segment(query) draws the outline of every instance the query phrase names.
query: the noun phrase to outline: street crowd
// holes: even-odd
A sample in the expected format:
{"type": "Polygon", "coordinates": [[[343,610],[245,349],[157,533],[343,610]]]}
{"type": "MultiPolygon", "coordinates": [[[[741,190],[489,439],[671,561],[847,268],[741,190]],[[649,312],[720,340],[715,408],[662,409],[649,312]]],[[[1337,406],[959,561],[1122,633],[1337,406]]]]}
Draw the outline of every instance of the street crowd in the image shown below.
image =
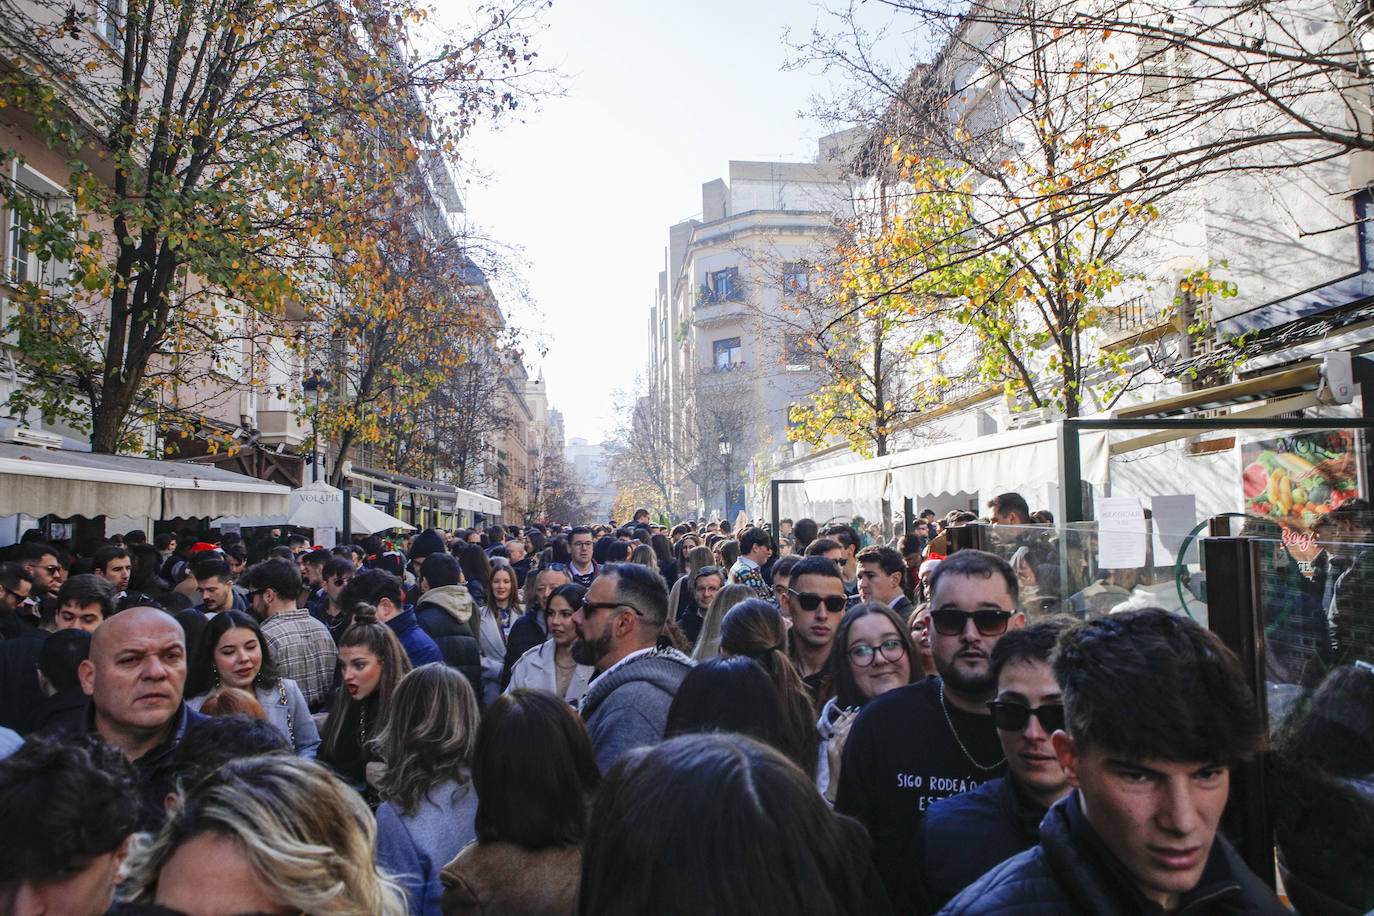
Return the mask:
{"type": "MultiPolygon", "coordinates": [[[[242,916],[246,914],[485,914],[1288,913],[1219,829],[1233,771],[1266,746],[1267,726],[1232,652],[1188,617],[1151,607],[1074,618],[1027,612],[1027,576],[994,552],[948,549],[946,528],[974,520],[972,513],[924,514],[913,529],[891,540],[864,524],[739,525],[698,519],[658,526],[643,509],[625,526],[495,526],[320,548],[294,533],[122,535],[83,555],[29,535],[0,567],[0,901],[6,914],[242,916]]],[[[988,506],[991,524],[1035,525],[1024,498],[1007,493],[988,506]]]]}

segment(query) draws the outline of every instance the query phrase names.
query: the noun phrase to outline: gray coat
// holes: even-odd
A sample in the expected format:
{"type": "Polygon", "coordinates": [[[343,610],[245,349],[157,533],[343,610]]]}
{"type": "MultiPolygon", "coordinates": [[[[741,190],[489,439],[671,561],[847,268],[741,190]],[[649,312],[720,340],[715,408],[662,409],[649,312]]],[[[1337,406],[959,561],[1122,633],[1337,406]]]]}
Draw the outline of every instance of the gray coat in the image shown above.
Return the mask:
{"type": "Polygon", "coordinates": [[[637,747],[655,743],[662,738],[669,708],[679,686],[694,663],[686,656],[671,647],[653,650],[609,670],[592,681],[580,707],[596,752],[598,763],[603,773],[625,752],[637,747]]]}
{"type": "Polygon", "coordinates": [[[474,821],[478,797],[469,782],[448,781],[432,790],[413,815],[405,816],[390,802],[381,803],[376,813],[377,829],[377,864],[405,888],[411,916],[439,916],[442,891],[439,872],[467,845],[476,839],[474,821]]]}

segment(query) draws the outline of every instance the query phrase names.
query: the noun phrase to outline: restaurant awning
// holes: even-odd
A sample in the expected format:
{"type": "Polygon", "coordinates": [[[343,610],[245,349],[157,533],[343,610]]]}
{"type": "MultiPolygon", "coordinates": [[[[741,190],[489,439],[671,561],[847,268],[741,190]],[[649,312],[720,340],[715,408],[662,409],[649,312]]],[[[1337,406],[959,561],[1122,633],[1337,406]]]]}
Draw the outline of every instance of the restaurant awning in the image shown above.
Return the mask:
{"type": "Polygon", "coordinates": [[[222,515],[264,515],[286,512],[290,488],[203,464],[164,461],[69,450],[45,449],[0,441],[0,516],[23,514],[39,517],[50,514],[60,517],[131,517],[164,520],[222,515]]]}
{"type": "MultiPolygon", "coordinates": [[[[1059,478],[1058,422],[961,441],[943,443],[816,471],[804,476],[807,498],[813,502],[852,501],[887,496],[891,498],[933,496],[964,491],[1016,491],[1059,478]]],[[[1098,484],[1106,482],[1108,470],[1107,434],[1099,433],[1082,435],[1082,478],[1098,484]]]]}

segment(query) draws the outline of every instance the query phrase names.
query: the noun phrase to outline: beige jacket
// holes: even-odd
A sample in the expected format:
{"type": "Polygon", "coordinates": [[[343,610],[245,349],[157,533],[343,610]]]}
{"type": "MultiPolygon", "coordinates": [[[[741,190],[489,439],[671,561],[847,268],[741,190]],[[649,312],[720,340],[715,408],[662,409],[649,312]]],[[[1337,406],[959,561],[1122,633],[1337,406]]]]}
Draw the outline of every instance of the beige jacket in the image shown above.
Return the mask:
{"type": "Polygon", "coordinates": [[[443,886],[442,913],[447,916],[573,916],[580,882],[581,850],[579,846],[556,847],[534,852],[506,842],[484,843],[473,842],[440,872],[443,886]]]}

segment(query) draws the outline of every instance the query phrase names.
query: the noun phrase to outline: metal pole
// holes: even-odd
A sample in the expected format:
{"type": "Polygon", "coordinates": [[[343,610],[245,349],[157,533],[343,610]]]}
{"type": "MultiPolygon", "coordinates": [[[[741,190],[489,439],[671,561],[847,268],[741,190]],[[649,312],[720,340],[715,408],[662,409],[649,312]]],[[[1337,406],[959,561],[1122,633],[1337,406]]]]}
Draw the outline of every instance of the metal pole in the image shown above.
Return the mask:
{"type": "Polygon", "coordinates": [[[351,543],[351,488],[344,488],[342,492],[342,512],[341,543],[345,545],[351,543]]]}
{"type": "Polygon", "coordinates": [[[1061,526],[1084,520],[1083,491],[1081,476],[1081,458],[1078,420],[1065,420],[1060,422],[1057,434],[1060,480],[1060,495],[1059,516],[1061,526]]]}
{"type": "MultiPolygon", "coordinates": [[[[1214,537],[1203,541],[1207,586],[1208,626],[1236,654],[1259,709],[1261,721],[1268,721],[1263,632],[1261,568],[1257,553],[1264,544],[1246,538],[1214,537]]],[[[1266,804],[1265,772],[1262,760],[1256,758],[1231,768],[1230,808],[1238,850],[1251,869],[1272,888],[1275,882],[1273,834],[1266,804]]]]}
{"type": "Polygon", "coordinates": [[[916,521],[914,510],[914,499],[906,496],[903,500],[903,526],[904,534],[910,535],[914,533],[916,521]]]}

